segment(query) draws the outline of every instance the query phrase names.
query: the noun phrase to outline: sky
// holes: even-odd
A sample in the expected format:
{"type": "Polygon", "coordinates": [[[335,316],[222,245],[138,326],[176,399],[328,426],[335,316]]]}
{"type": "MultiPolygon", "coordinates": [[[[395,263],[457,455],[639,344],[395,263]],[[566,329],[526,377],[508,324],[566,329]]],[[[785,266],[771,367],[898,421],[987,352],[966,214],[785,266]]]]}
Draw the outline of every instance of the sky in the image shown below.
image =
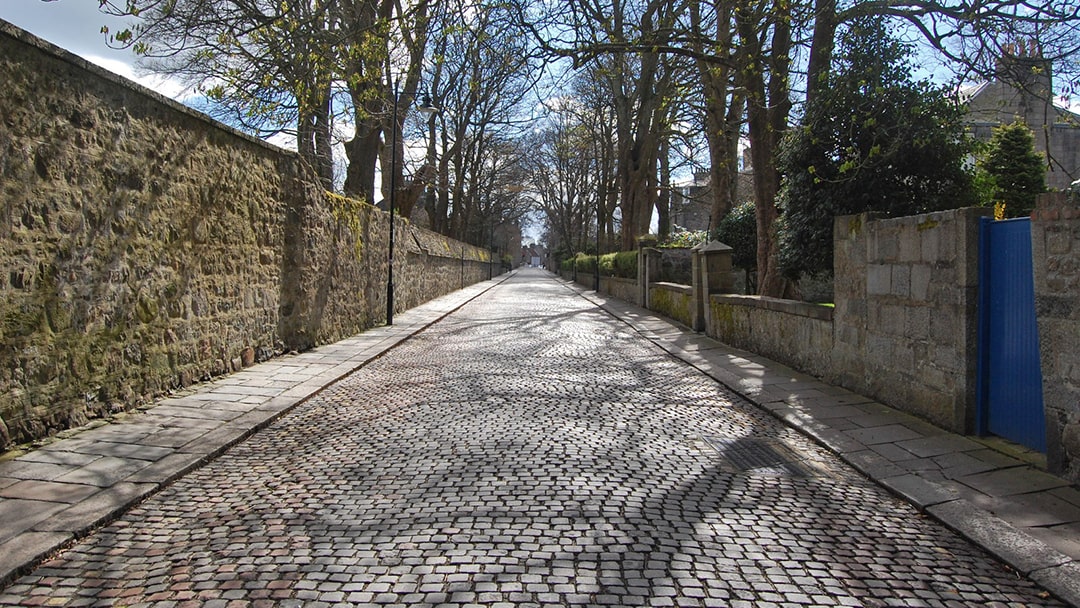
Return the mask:
{"type": "Polygon", "coordinates": [[[134,68],[135,56],[132,51],[109,48],[106,43],[106,36],[101,33],[102,26],[108,26],[113,33],[127,28],[127,19],[114,17],[101,13],[98,0],[0,0],[0,18],[108,70],[138,82],[162,94],[182,101],[186,93],[183,86],[154,75],[137,75],[134,68]]]}

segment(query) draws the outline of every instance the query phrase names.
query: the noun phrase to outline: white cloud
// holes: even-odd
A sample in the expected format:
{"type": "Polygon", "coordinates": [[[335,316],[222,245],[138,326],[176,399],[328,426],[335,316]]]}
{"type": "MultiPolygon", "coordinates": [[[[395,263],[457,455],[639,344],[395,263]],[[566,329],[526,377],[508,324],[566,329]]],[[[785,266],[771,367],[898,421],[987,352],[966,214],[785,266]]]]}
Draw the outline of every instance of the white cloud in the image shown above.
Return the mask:
{"type": "Polygon", "coordinates": [[[125,78],[132,80],[160,94],[182,102],[198,95],[180,81],[156,74],[142,74],[137,72],[130,63],[96,55],[87,55],[83,57],[88,61],[125,78]]]}

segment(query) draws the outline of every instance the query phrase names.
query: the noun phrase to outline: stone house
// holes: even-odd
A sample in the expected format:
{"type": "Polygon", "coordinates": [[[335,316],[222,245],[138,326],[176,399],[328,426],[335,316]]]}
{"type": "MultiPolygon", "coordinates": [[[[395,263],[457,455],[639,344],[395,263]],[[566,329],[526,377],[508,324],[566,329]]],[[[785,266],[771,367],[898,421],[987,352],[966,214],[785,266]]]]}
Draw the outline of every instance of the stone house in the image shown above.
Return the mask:
{"type": "Polygon", "coordinates": [[[1020,45],[1009,49],[1010,53],[999,61],[997,66],[998,74],[994,79],[961,91],[961,96],[968,106],[968,121],[975,137],[985,141],[990,139],[993,127],[1020,119],[1031,128],[1035,136],[1035,148],[1047,159],[1047,186],[1052,190],[1067,190],[1072,182],[1080,178],[1080,115],[1054,104],[1052,64],[1041,57],[1033,45],[1020,45]]]}
{"type": "MultiPolygon", "coordinates": [[[[715,228],[719,219],[711,217],[713,198],[710,171],[698,171],[689,178],[672,184],[671,211],[672,224],[690,231],[699,231],[715,228]]],[[[736,205],[752,199],[753,187],[753,176],[748,147],[743,152],[738,173],[736,178],[735,195],[736,205]]]]}

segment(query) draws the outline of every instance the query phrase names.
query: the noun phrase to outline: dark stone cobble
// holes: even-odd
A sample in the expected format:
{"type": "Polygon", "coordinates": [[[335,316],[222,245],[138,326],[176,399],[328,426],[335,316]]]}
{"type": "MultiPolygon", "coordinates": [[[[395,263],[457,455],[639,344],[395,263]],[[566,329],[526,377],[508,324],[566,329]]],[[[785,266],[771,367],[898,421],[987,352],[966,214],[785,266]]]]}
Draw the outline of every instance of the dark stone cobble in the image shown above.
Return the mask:
{"type": "Polygon", "coordinates": [[[0,605],[113,606],[638,606],[716,607],[910,606],[1058,606],[1037,587],[841,464],[822,449],[694,370],[665,354],[622,324],[539,273],[522,273],[316,397],[0,592],[0,605]],[[741,469],[712,447],[741,441],[767,442],[798,461],[798,466],[741,469]]]}

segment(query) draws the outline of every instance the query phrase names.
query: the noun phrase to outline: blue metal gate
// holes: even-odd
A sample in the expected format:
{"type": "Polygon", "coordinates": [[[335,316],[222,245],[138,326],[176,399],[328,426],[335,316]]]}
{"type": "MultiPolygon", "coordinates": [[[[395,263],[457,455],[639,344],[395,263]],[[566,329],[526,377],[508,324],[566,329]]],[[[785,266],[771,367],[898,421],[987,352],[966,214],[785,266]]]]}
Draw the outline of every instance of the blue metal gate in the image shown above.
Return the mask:
{"type": "Polygon", "coordinates": [[[1045,453],[1046,444],[1038,334],[1035,311],[1031,245],[1030,220],[1025,218],[999,221],[983,218],[980,231],[979,384],[979,405],[978,428],[980,433],[992,433],[1045,453]]]}

